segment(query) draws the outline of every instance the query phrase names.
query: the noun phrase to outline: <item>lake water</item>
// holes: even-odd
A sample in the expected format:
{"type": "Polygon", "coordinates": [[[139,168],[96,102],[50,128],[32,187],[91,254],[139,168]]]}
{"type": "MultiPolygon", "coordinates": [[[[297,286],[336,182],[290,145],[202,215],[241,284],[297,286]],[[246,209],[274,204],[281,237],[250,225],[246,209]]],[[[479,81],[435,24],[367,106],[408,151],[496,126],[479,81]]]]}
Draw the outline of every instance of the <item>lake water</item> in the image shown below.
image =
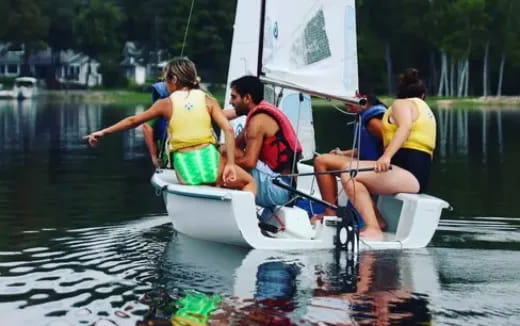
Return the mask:
{"type": "MultiPolygon", "coordinates": [[[[186,297],[192,290],[220,296],[220,308],[209,322],[215,325],[340,325],[359,324],[520,325],[520,209],[515,195],[520,186],[520,156],[516,139],[520,118],[520,108],[436,109],[439,128],[438,146],[429,193],[449,201],[454,210],[444,212],[439,229],[429,247],[422,250],[362,252],[357,267],[353,270],[344,256],[337,257],[333,251],[281,253],[244,249],[192,240],[175,233],[167,216],[161,199],[155,195],[149,183],[152,168],[139,130],[108,136],[96,149],[88,148],[80,138],[88,132],[110,124],[127,115],[143,110],[145,106],[47,102],[41,101],[0,101],[0,325],[133,325],[153,313],[160,314],[161,302],[186,297]]],[[[339,145],[346,148],[350,142],[348,118],[331,109],[314,110],[318,150],[324,152],[339,145]]]]}

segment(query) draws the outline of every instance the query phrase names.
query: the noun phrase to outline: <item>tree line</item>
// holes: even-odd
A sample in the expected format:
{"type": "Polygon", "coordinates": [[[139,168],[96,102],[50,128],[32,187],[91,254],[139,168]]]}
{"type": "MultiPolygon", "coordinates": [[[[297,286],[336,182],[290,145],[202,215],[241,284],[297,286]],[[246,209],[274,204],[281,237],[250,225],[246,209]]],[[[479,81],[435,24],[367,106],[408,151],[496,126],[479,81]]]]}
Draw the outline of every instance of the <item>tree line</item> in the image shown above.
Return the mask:
{"type": "MultiPolygon", "coordinates": [[[[520,12],[520,0],[356,0],[360,88],[380,94],[394,94],[397,73],[406,67],[413,66],[419,68],[431,95],[446,96],[514,95],[520,93],[516,78],[520,71],[520,21],[514,15],[520,12]]],[[[67,49],[79,51],[101,62],[101,72],[106,76],[118,75],[118,63],[122,60],[124,41],[134,41],[141,50],[144,63],[154,63],[180,54],[185,38],[186,24],[190,22],[183,53],[196,62],[205,81],[222,83],[226,80],[236,4],[235,0],[0,0],[0,40],[16,46],[24,45],[26,57],[47,45],[55,53],[67,49]]],[[[116,86],[118,78],[104,78],[108,86],[116,86]]]]}

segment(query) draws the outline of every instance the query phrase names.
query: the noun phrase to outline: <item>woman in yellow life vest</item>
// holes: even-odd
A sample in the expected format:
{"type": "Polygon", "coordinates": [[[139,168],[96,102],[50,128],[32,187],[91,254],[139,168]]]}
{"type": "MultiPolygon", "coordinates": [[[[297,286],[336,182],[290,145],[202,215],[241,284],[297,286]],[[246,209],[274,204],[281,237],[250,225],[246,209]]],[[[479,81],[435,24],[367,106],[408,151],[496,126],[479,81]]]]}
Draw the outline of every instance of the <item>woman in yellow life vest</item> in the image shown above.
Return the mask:
{"type": "Polygon", "coordinates": [[[162,117],[168,121],[169,146],[179,181],[184,184],[194,185],[205,184],[215,184],[229,188],[241,189],[256,194],[256,187],[253,177],[234,163],[234,150],[235,146],[233,130],[217,101],[200,89],[195,64],[188,59],[184,57],[172,59],[164,68],[163,75],[170,97],[156,101],[148,110],[133,116],[128,117],[107,128],[94,132],[84,138],[88,140],[90,145],[94,145],[104,136],[108,134],[137,127],[145,122],[158,117],[162,117]],[[215,146],[216,140],[213,134],[212,119],[220,127],[225,136],[225,143],[227,150],[227,157],[221,157],[215,146]]]}
{"type": "MultiPolygon", "coordinates": [[[[382,135],[384,151],[377,161],[359,161],[359,168],[374,167],[374,172],[363,172],[352,178],[347,174],[342,174],[342,184],[349,198],[363,219],[365,226],[360,233],[361,237],[372,239],[382,239],[383,233],[376,217],[376,208],[369,194],[389,195],[402,192],[407,193],[417,193],[425,191],[428,182],[436,139],[436,120],[430,108],[424,101],[426,90],[423,81],[419,78],[417,69],[410,68],[401,74],[396,99],[384,115],[382,121],[382,135]]],[[[346,167],[356,167],[358,162],[349,162],[346,167]]]]}

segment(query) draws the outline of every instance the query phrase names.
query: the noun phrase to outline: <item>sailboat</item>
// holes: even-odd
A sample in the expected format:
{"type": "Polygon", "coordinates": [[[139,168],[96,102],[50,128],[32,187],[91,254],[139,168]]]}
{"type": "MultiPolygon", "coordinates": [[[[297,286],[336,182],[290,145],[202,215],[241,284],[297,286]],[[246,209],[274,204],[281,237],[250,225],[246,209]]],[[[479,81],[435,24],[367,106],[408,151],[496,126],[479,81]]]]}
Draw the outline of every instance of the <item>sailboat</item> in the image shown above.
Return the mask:
{"type": "MultiPolygon", "coordinates": [[[[312,157],[314,145],[310,96],[306,94],[358,104],[361,99],[354,97],[358,87],[355,7],[355,0],[239,0],[237,6],[228,81],[247,75],[255,74],[261,78],[273,96],[272,100],[291,117],[297,117],[293,122],[304,147],[304,160],[312,157]]],[[[179,232],[194,238],[240,246],[271,250],[328,249],[337,247],[339,243],[345,243],[346,231],[340,229],[342,219],[335,216],[325,217],[323,223],[315,226],[311,225],[306,211],[298,207],[278,207],[276,214],[278,219],[273,222],[279,232],[267,233],[259,229],[255,201],[252,193],[208,186],[191,186],[179,184],[173,170],[158,170],[152,177],[151,183],[163,197],[174,227],[179,232]]],[[[377,205],[388,224],[384,239],[376,241],[350,241],[350,249],[384,249],[425,247],[431,240],[439,221],[442,209],[450,206],[446,201],[424,194],[402,194],[391,196],[380,196],[377,205]]],[[[313,193],[314,175],[297,176],[297,190],[302,194],[313,193]]],[[[298,162],[298,171],[312,173],[314,167],[298,162]]],[[[236,131],[240,131],[245,122],[238,120],[234,125],[236,131]]]]}

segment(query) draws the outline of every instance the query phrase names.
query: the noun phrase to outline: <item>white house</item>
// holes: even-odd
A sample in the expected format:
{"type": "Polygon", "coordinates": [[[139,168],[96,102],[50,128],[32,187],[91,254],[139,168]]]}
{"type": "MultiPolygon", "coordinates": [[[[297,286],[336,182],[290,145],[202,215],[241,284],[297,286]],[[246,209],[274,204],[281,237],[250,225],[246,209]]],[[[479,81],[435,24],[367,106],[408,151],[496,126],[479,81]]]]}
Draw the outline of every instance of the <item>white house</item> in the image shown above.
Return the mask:
{"type": "Polygon", "coordinates": [[[124,58],[120,64],[124,74],[129,80],[133,80],[137,85],[142,85],[146,82],[147,70],[141,55],[141,51],[137,47],[134,42],[128,41],[125,44],[123,51],[124,58]]]}
{"type": "MultiPolygon", "coordinates": [[[[102,77],[98,70],[99,68],[99,62],[84,55],[69,50],[60,52],[58,58],[53,58],[51,49],[47,48],[30,56],[28,62],[30,74],[39,79],[46,79],[51,71],[53,64],[53,60],[56,65],[55,78],[62,83],[73,83],[79,85],[92,87],[93,86],[101,85],[102,81],[102,77]],[[89,67],[90,65],[90,76],[87,81],[89,67]]],[[[21,49],[9,49],[8,45],[4,44],[0,44],[0,77],[20,77],[22,69],[24,52],[23,48],[21,49]]]]}
{"type": "Polygon", "coordinates": [[[75,83],[88,86],[88,87],[97,86],[102,84],[102,76],[99,72],[99,62],[84,55],[70,51],[63,51],[60,55],[60,60],[61,64],[56,76],[59,81],[65,83],[75,83]]]}

